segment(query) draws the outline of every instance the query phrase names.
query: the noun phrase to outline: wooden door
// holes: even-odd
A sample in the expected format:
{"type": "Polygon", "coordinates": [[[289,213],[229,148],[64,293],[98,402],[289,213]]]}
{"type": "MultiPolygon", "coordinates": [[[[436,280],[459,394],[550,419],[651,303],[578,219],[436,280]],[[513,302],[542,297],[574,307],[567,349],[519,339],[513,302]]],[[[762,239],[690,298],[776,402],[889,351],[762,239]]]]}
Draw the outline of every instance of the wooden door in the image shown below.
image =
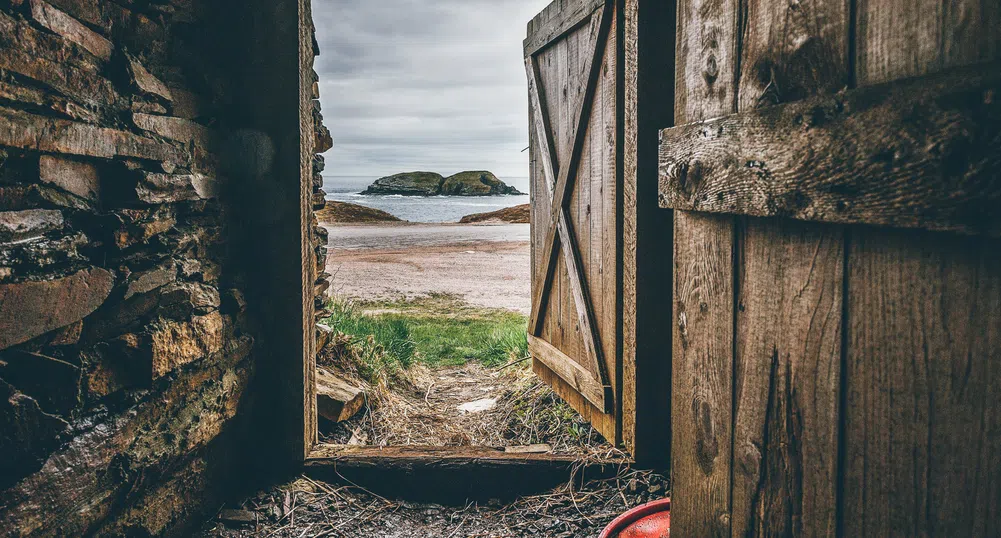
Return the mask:
{"type": "Polygon", "coordinates": [[[617,444],[621,441],[619,358],[617,327],[620,311],[621,211],[617,161],[620,141],[617,77],[616,9],[613,2],[601,0],[557,0],[530,23],[524,51],[530,98],[532,269],[532,309],[529,327],[529,344],[535,372],[598,429],[611,442],[617,444]]]}
{"type": "Polygon", "coordinates": [[[661,206],[674,210],[672,524],[678,536],[996,536],[1001,493],[1001,413],[996,412],[1001,358],[1001,104],[1001,3],[976,1],[844,0],[680,0],[678,10],[675,116],[678,126],[661,132],[661,206]]]}

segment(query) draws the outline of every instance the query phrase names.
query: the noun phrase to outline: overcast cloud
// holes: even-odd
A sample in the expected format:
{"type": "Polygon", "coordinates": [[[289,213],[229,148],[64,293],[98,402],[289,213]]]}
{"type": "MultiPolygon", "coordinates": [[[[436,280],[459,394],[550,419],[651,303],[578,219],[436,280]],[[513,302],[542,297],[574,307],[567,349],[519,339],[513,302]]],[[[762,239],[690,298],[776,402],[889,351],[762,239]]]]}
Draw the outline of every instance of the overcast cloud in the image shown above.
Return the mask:
{"type": "Polygon", "coordinates": [[[527,22],[550,2],[544,0],[313,0],[313,12],[321,54],[315,62],[321,85],[321,101],[325,122],[334,137],[334,148],[325,154],[327,164],[325,175],[349,175],[380,176],[411,170],[437,171],[446,175],[463,170],[488,169],[503,177],[528,176],[528,139],[526,78],[521,52],[527,22]]]}

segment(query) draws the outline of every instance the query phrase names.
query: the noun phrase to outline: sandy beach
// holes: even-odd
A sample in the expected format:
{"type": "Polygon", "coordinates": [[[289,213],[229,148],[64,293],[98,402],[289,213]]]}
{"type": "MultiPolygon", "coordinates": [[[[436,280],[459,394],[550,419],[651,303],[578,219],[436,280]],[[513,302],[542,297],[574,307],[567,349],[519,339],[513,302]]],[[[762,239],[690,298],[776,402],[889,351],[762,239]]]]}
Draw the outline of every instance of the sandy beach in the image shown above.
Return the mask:
{"type": "Polygon", "coordinates": [[[333,275],[331,293],[342,297],[366,300],[412,298],[438,293],[456,295],[472,305],[490,308],[501,308],[530,313],[530,259],[529,224],[442,224],[388,223],[357,225],[325,225],[329,232],[327,271],[333,275]]]}

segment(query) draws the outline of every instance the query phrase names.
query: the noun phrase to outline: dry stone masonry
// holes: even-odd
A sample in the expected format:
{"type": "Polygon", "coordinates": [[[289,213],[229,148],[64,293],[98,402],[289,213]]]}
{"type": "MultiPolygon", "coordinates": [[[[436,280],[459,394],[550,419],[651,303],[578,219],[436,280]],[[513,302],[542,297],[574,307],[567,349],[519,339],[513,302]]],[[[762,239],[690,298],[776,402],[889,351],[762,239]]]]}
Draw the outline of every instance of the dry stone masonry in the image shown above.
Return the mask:
{"type": "MultiPolygon", "coordinates": [[[[231,450],[246,428],[237,418],[237,410],[251,404],[247,389],[254,372],[254,323],[247,312],[245,268],[234,261],[235,237],[243,226],[234,208],[241,186],[228,171],[240,164],[226,161],[226,143],[245,112],[237,107],[241,59],[234,18],[243,4],[199,0],[0,0],[0,527],[0,534],[18,536],[144,536],[175,533],[203,510],[213,510],[225,477],[240,458],[231,450]]],[[[319,112],[318,83],[313,85],[316,152],[333,145],[319,112]]],[[[312,237],[319,275],[325,266],[326,232],[313,221],[312,237]]],[[[322,207],[322,158],[317,154],[313,167],[314,207],[322,207]]],[[[316,281],[317,308],[322,310],[327,274],[316,281]]]]}

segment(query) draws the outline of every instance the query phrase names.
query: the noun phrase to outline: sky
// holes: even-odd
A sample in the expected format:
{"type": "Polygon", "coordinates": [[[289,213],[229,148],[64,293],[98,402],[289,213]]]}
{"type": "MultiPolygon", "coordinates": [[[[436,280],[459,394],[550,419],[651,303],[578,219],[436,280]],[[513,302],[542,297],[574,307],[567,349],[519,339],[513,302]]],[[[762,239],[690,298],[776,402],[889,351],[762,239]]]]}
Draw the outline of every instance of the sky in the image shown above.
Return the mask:
{"type": "Polygon", "coordinates": [[[312,0],[313,14],[321,54],[316,60],[324,122],[333,134],[334,148],[326,153],[326,176],[383,176],[408,171],[433,171],[446,175],[465,170],[489,170],[501,177],[528,177],[528,136],[527,87],[522,48],[527,22],[551,0],[312,0]]]}

